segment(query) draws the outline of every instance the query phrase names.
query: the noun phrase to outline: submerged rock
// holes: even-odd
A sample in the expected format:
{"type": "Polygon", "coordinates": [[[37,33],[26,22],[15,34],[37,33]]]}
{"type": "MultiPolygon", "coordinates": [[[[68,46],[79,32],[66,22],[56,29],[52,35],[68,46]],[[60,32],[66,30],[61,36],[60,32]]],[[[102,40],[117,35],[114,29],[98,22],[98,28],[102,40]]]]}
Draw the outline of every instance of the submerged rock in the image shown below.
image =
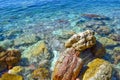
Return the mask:
{"type": "Polygon", "coordinates": [[[108,35],[111,31],[109,27],[105,26],[101,26],[96,30],[98,34],[103,35],[108,35]]]}
{"type": "Polygon", "coordinates": [[[11,74],[5,73],[5,75],[4,73],[0,79],[1,80],[23,80],[23,77],[19,75],[11,74]]]}
{"type": "Polygon", "coordinates": [[[14,43],[10,40],[3,40],[5,41],[0,41],[0,46],[1,46],[5,49],[6,49],[12,46],[13,44],[14,43]]]}
{"type": "Polygon", "coordinates": [[[3,67],[3,69],[8,68],[10,68],[16,65],[16,63],[17,65],[20,60],[21,58],[21,53],[17,50],[5,50],[1,48],[0,51],[0,71],[3,67]]]}
{"type": "Polygon", "coordinates": [[[65,47],[68,48],[72,47],[76,49],[77,50],[82,51],[86,49],[91,47],[96,44],[96,39],[94,35],[94,32],[89,30],[84,31],[86,32],[79,33],[74,35],[65,42],[65,47]]]}
{"type": "Polygon", "coordinates": [[[48,69],[44,68],[39,68],[35,70],[34,70],[32,74],[32,76],[34,79],[43,80],[50,80],[50,74],[48,69]]]}
{"type": "Polygon", "coordinates": [[[80,54],[79,51],[75,51],[75,49],[71,48],[69,48],[65,50],[61,55],[56,63],[52,77],[52,80],[75,80],[77,77],[81,69],[83,64],[82,59],[81,59],[78,57],[76,57],[80,54]]]}
{"type": "Polygon", "coordinates": [[[106,47],[112,46],[116,46],[118,43],[115,41],[111,39],[104,37],[102,37],[97,40],[99,41],[106,47]]]}
{"type": "Polygon", "coordinates": [[[112,39],[115,41],[120,41],[120,34],[111,34],[108,36],[111,40],[112,39]]]}
{"type": "Polygon", "coordinates": [[[83,14],[82,17],[90,19],[99,20],[110,20],[110,18],[102,15],[92,14],[83,14]]]}
{"type": "Polygon", "coordinates": [[[37,42],[39,39],[35,34],[30,34],[32,35],[26,35],[19,37],[18,36],[15,40],[14,38],[14,45],[17,46],[30,44],[37,42]]]}
{"type": "Polygon", "coordinates": [[[25,50],[22,52],[22,58],[27,58],[29,61],[32,57],[36,57],[40,56],[44,58],[49,59],[50,57],[50,52],[49,54],[48,49],[45,42],[42,40],[43,41],[38,41],[38,42],[29,47],[25,50]]]}
{"type": "Polygon", "coordinates": [[[112,72],[112,67],[110,63],[102,59],[96,58],[98,59],[95,59],[91,62],[88,64],[88,68],[85,72],[83,78],[83,80],[111,80],[112,72]]]}

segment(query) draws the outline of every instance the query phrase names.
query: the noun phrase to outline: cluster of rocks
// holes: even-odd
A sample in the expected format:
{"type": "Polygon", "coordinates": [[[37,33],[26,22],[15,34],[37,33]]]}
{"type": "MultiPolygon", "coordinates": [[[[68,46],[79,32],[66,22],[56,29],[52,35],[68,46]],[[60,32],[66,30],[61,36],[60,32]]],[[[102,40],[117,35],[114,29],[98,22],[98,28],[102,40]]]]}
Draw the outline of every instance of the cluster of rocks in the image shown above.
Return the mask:
{"type": "MultiPolygon", "coordinates": [[[[83,76],[82,79],[85,80],[98,80],[99,77],[99,80],[110,80],[112,72],[112,67],[110,63],[102,59],[98,58],[95,58],[94,60],[94,57],[100,57],[104,55],[105,54],[105,50],[104,46],[101,45],[97,42],[93,31],[87,30],[87,31],[73,35],[70,39],[69,38],[67,42],[66,40],[65,46],[67,49],[62,53],[61,54],[57,62],[56,62],[52,77],[52,80],[74,80],[78,79],[82,76],[83,76]],[[93,56],[93,61],[90,62],[87,66],[88,68],[83,75],[79,75],[81,70],[83,67],[85,62],[84,62],[85,60],[81,58],[81,54],[85,55],[84,54],[83,51],[87,49],[91,49],[90,50],[93,56]],[[90,75],[92,76],[89,76],[90,75]]],[[[88,54],[89,56],[89,53],[88,54]]]]}

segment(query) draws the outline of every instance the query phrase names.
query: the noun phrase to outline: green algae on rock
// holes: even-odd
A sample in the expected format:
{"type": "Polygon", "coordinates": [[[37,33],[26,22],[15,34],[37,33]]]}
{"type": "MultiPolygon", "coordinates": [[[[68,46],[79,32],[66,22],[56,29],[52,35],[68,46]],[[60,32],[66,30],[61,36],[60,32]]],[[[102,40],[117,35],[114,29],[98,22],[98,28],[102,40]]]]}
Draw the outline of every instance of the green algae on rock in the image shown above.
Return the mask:
{"type": "Polygon", "coordinates": [[[89,63],[88,62],[88,66],[87,64],[88,68],[85,72],[83,76],[83,80],[111,80],[112,72],[112,65],[108,62],[102,59],[96,58],[98,59],[95,59],[89,63]]]}

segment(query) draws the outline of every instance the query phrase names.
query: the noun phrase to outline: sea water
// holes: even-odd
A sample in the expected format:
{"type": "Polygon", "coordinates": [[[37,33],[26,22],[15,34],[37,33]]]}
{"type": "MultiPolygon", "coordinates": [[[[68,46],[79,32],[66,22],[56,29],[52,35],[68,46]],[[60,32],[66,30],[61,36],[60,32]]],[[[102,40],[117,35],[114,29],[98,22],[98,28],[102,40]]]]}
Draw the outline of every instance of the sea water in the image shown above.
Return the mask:
{"type": "MultiPolygon", "coordinates": [[[[61,32],[64,31],[69,31],[80,32],[86,30],[87,28],[81,27],[83,26],[86,21],[92,21],[92,19],[87,19],[81,16],[84,14],[95,14],[97,15],[109,17],[111,20],[103,20],[108,28],[110,29],[110,33],[106,35],[105,33],[99,35],[106,38],[109,34],[120,34],[120,0],[0,0],[0,42],[2,46],[6,46],[5,45],[4,41],[8,40],[13,43],[11,46],[10,42],[5,44],[8,46],[4,48],[9,49],[9,48],[13,49],[17,49],[21,50],[21,53],[23,51],[35,43],[34,41],[28,44],[16,43],[15,45],[14,43],[16,39],[18,39],[24,36],[33,34],[40,38],[37,39],[40,40],[48,40],[46,39],[52,40],[54,36],[58,38],[54,41],[57,43],[57,46],[48,43],[50,50],[53,50],[51,54],[52,55],[54,55],[51,60],[55,60],[50,64],[54,64],[52,65],[53,67],[55,62],[58,58],[57,53],[61,53],[58,51],[63,51],[56,48],[59,46],[60,46],[58,35],[60,37],[65,35],[61,32]],[[54,46],[55,47],[51,47],[56,49],[51,49],[50,46],[54,46]],[[50,37],[51,38],[46,38],[46,37],[50,37]],[[58,41],[58,42],[56,41],[57,39],[58,41]],[[7,45],[8,44],[10,44],[10,45],[7,45]]],[[[112,59],[107,56],[104,57],[104,58],[112,63],[113,62],[115,62],[112,59]]],[[[120,47],[120,45],[118,44],[118,45],[111,48],[112,49],[114,49],[114,47],[120,47]]],[[[89,29],[91,29],[95,31],[94,28],[88,28],[89,29]]],[[[119,43],[119,39],[120,40],[119,38],[118,42],[119,43]]],[[[62,43],[65,41],[61,42],[62,43]]],[[[120,69],[120,66],[118,66],[119,67],[120,69]]]]}

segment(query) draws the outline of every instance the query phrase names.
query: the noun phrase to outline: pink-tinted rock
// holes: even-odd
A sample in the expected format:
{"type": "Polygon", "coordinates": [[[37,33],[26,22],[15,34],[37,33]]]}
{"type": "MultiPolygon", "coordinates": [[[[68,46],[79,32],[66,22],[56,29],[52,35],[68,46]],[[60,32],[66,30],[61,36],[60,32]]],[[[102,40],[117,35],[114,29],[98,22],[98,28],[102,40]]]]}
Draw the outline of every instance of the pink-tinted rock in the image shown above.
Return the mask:
{"type": "Polygon", "coordinates": [[[81,69],[83,64],[82,60],[78,57],[76,57],[80,54],[79,51],[75,51],[75,49],[71,48],[66,49],[63,53],[62,53],[60,57],[56,63],[52,77],[52,80],[75,80],[77,77],[81,69]]]}

